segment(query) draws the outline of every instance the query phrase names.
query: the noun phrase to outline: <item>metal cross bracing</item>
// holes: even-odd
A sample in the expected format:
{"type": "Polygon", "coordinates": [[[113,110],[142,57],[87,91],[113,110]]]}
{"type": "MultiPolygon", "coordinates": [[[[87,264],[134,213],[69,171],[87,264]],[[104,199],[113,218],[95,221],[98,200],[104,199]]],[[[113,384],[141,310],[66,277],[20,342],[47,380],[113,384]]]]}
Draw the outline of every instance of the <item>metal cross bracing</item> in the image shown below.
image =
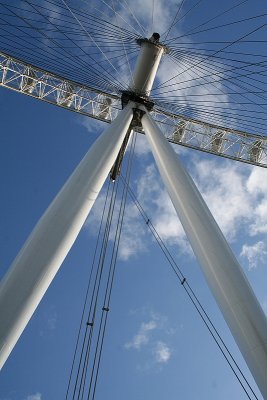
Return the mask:
{"type": "Polygon", "coordinates": [[[116,96],[93,89],[89,87],[84,87],[75,83],[45,71],[24,63],[0,52],[0,85],[5,87],[27,95],[59,106],[103,121],[110,122],[115,119],[120,108],[120,98],[116,96]]]}
{"type": "MultiPolygon", "coordinates": [[[[0,53],[0,85],[24,94],[93,118],[109,123],[114,120],[121,108],[121,100],[119,96],[84,86],[28,64],[3,53],[0,53]]],[[[169,142],[238,161],[267,168],[267,137],[240,131],[202,122],[195,119],[186,118],[182,115],[164,111],[155,106],[151,113],[169,142]]],[[[142,134],[142,129],[134,128],[142,134]]]]}
{"type": "Polygon", "coordinates": [[[164,132],[169,142],[182,145],[191,148],[210,153],[223,157],[267,168],[267,140],[264,136],[247,133],[218,126],[191,119],[186,119],[182,116],[154,110],[154,119],[159,125],[164,132]]]}

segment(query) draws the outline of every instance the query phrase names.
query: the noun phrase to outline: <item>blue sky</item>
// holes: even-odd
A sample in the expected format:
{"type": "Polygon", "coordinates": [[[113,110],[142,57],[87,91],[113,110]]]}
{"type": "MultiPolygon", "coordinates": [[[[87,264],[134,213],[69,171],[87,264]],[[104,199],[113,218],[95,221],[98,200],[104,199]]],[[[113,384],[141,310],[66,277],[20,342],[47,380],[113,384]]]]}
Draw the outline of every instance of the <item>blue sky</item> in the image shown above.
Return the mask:
{"type": "MultiPolygon", "coordinates": [[[[171,400],[180,397],[184,399],[247,399],[245,394],[185,294],[180,284],[132,203],[128,201],[112,298],[97,390],[95,399],[119,399],[140,400],[150,398],[171,400]]],[[[0,234],[1,276],[3,275],[40,217],[105,125],[62,109],[1,88],[0,94],[1,122],[1,218],[0,234]]],[[[103,191],[76,242],[0,374],[0,400],[33,400],[64,399],[85,291],[91,265],[97,230],[104,196],[103,191]]],[[[267,313],[266,277],[267,189],[266,170],[226,160],[192,150],[176,149],[184,164],[189,170],[238,258],[263,308],[267,313]]],[[[131,186],[210,316],[257,394],[261,397],[206,284],[161,182],[144,137],[138,137],[131,181],[131,186]]],[[[163,28],[172,14],[172,7],[177,10],[177,2],[168,3],[155,1],[156,9],[154,19],[160,15],[163,28]]],[[[262,2],[249,2],[244,12],[262,13],[262,2]]],[[[212,2],[206,1],[199,12],[212,14],[212,2]]],[[[183,30],[197,21],[197,12],[190,23],[185,17],[179,29],[183,30]]],[[[151,15],[151,1],[145,1],[146,19],[151,15]]],[[[162,65],[159,80],[165,73],[162,65]]],[[[262,31],[262,39],[266,38],[266,31],[262,31]]],[[[185,1],[184,10],[190,9],[185,1]]]]}

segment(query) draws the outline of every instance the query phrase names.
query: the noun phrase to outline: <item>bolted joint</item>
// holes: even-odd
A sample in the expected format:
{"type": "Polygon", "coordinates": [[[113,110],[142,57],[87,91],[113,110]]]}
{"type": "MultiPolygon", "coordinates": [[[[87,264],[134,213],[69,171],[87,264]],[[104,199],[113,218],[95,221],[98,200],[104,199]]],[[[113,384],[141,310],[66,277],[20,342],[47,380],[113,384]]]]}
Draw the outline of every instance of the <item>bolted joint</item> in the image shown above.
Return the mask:
{"type": "Polygon", "coordinates": [[[160,38],[160,34],[155,32],[154,32],[151,37],[150,40],[154,42],[154,43],[158,43],[160,38]]]}
{"type": "Polygon", "coordinates": [[[140,95],[134,92],[134,91],[129,90],[127,91],[123,91],[121,96],[122,108],[123,108],[131,101],[138,104],[144,105],[147,109],[148,111],[152,111],[152,110],[154,106],[154,102],[152,101],[147,97],[143,95],[140,95]]]}
{"type": "Polygon", "coordinates": [[[141,47],[144,43],[151,44],[155,46],[159,49],[163,49],[163,54],[168,54],[169,52],[169,48],[165,45],[159,41],[160,37],[160,34],[155,32],[154,32],[150,38],[149,39],[145,38],[140,38],[136,39],[136,43],[141,47]]]}

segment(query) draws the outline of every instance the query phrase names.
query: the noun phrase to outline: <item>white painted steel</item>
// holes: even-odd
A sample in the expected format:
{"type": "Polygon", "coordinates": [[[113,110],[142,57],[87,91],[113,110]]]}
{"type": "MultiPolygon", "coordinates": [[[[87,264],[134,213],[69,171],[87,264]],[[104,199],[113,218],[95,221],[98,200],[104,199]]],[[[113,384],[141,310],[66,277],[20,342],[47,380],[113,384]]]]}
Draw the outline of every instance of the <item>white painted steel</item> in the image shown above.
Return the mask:
{"type": "Polygon", "coordinates": [[[53,279],[72,246],[84,223],[105,180],[115,161],[133,116],[132,106],[130,103],[118,116],[90,149],[37,224],[1,283],[0,292],[0,367],[1,369],[53,279]]]}
{"type": "MultiPolygon", "coordinates": [[[[0,86],[13,90],[17,92],[64,108],[106,122],[114,120],[121,108],[121,101],[120,97],[88,87],[84,87],[43,70],[33,67],[0,52],[0,86]]],[[[175,114],[154,108],[152,115],[170,142],[235,160],[256,165],[267,168],[267,143],[266,136],[253,134],[219,126],[183,116],[179,114],[175,114]]],[[[136,127],[137,132],[140,129],[136,127]]]]}
{"type": "Polygon", "coordinates": [[[237,343],[245,359],[264,398],[267,399],[267,320],[257,300],[249,283],[216,222],[191,178],[181,165],[176,154],[148,113],[146,113],[142,118],[142,124],[149,142],[160,173],[195,254],[201,266],[211,290],[237,343]]]}
{"type": "Polygon", "coordinates": [[[157,71],[161,58],[164,52],[164,48],[163,47],[148,40],[144,39],[141,44],[140,52],[138,57],[133,75],[133,81],[130,87],[130,89],[139,94],[149,96],[157,71]]]}

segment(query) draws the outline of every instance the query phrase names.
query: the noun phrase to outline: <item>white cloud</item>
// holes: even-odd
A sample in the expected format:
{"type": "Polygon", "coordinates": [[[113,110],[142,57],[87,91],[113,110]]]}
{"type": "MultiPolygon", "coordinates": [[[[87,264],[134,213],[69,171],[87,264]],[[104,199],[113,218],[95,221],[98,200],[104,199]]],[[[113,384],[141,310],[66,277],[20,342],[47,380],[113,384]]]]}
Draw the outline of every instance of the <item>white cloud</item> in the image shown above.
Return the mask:
{"type": "MultiPolygon", "coordinates": [[[[241,235],[253,236],[267,233],[267,171],[262,169],[219,159],[215,160],[209,159],[201,159],[201,157],[195,155],[190,162],[190,173],[208,205],[217,222],[228,240],[231,241],[237,240],[241,235]]],[[[138,182],[137,191],[139,200],[152,217],[153,224],[157,230],[162,239],[170,245],[178,245],[181,250],[189,252],[188,245],[185,234],[167,193],[162,185],[161,180],[155,166],[151,164],[145,170],[138,182]]],[[[256,262],[260,261],[259,254],[256,262]]]]}
{"type": "Polygon", "coordinates": [[[172,352],[168,342],[170,342],[172,336],[175,334],[176,330],[169,325],[168,318],[152,311],[144,310],[139,311],[131,314],[134,316],[150,313],[150,317],[149,322],[142,322],[137,332],[130,341],[129,341],[123,346],[127,350],[135,350],[140,352],[137,368],[140,371],[160,371],[162,366],[167,364],[171,356],[172,352]]]}
{"type": "Polygon", "coordinates": [[[169,347],[164,342],[158,341],[153,351],[155,358],[156,362],[159,363],[164,363],[166,364],[169,360],[171,356],[171,351],[169,347]]]}
{"type": "Polygon", "coordinates": [[[262,168],[253,168],[249,177],[246,184],[248,192],[253,196],[255,197],[260,196],[265,196],[263,195],[267,193],[267,187],[266,170],[262,168]]]}
{"type": "MultiPolygon", "coordinates": [[[[135,256],[146,251],[146,247],[144,238],[147,233],[146,227],[143,223],[138,210],[134,204],[130,201],[128,201],[126,206],[119,248],[119,258],[124,261],[128,260],[130,256],[135,256]]],[[[105,200],[105,194],[100,194],[95,204],[85,225],[93,235],[97,235],[103,211],[105,200]]],[[[116,234],[118,217],[119,215],[120,204],[116,201],[113,214],[113,221],[116,222],[112,224],[110,232],[110,239],[114,240],[116,234]]]]}
{"type": "Polygon", "coordinates": [[[147,140],[146,136],[142,134],[138,134],[135,146],[135,154],[142,157],[147,154],[151,152],[150,147],[147,140]]]}
{"type": "Polygon", "coordinates": [[[249,269],[255,269],[258,265],[259,263],[263,263],[267,258],[267,251],[266,244],[261,241],[259,241],[252,245],[248,245],[246,244],[242,246],[242,250],[240,254],[242,256],[248,259],[249,269]]]}
{"type": "MultiPolygon", "coordinates": [[[[267,231],[267,196],[266,183],[267,171],[262,169],[230,161],[205,157],[205,159],[195,153],[190,159],[184,158],[189,166],[189,171],[216,220],[228,241],[233,242],[242,237],[243,245],[247,240],[245,236],[254,236],[259,235],[256,240],[264,242],[267,231]]],[[[130,185],[151,222],[164,242],[169,246],[178,246],[180,251],[191,255],[191,249],[182,226],[162,182],[155,164],[148,164],[130,185]]],[[[123,229],[119,251],[120,260],[127,260],[133,256],[138,256],[149,249],[149,233],[146,225],[135,205],[128,200],[125,215],[123,229]]],[[[95,229],[101,218],[104,201],[104,195],[100,195],[90,217],[90,230],[96,234],[95,229]]],[[[116,205],[115,212],[118,216],[119,209],[116,205]]],[[[114,238],[114,230],[110,236],[114,238]]]]}
{"type": "Polygon", "coordinates": [[[260,201],[255,201],[253,217],[253,221],[251,225],[251,235],[253,236],[259,234],[266,234],[267,232],[267,202],[266,193],[264,198],[260,201]]]}
{"type": "Polygon", "coordinates": [[[109,124],[103,122],[99,120],[91,118],[92,117],[83,116],[79,118],[79,121],[81,124],[83,126],[92,134],[98,135],[103,131],[108,128],[109,124]]]}
{"type": "Polygon", "coordinates": [[[169,244],[178,244],[181,250],[188,251],[188,247],[184,231],[169,197],[162,183],[157,170],[153,164],[149,164],[146,168],[144,172],[138,181],[137,192],[137,196],[144,208],[148,210],[151,217],[151,221],[156,229],[161,238],[169,244]]]}
{"type": "Polygon", "coordinates": [[[141,220],[139,212],[134,204],[129,202],[126,209],[125,214],[123,225],[122,232],[119,249],[119,255],[120,259],[126,261],[129,257],[137,255],[146,251],[146,247],[144,238],[147,234],[146,228],[141,220]]]}
{"type": "Polygon", "coordinates": [[[42,400],[42,397],[41,393],[38,392],[35,394],[27,396],[26,400],[42,400]]]}
{"type": "MultiPolygon", "coordinates": [[[[116,8],[121,17],[117,17],[116,22],[124,26],[126,21],[133,27],[138,30],[140,34],[144,34],[144,33],[140,25],[142,25],[146,31],[146,34],[149,36],[155,31],[161,34],[165,32],[169,27],[170,23],[173,19],[173,9],[178,6],[181,1],[173,0],[169,0],[167,5],[165,0],[157,0],[154,5],[153,12],[153,19],[154,23],[152,26],[152,13],[151,0],[128,0],[128,7],[126,7],[124,2],[120,2],[120,9],[116,8]],[[129,7],[132,10],[129,13],[129,7]],[[138,20],[139,24],[135,21],[138,20]]],[[[126,26],[128,30],[130,26],[126,26]]]]}
{"type": "MultiPolygon", "coordinates": [[[[228,108],[228,97],[221,83],[216,80],[216,75],[211,75],[211,72],[209,71],[210,76],[207,77],[207,70],[195,68],[190,69],[189,65],[182,62],[177,62],[172,58],[168,57],[164,57],[158,71],[157,76],[158,82],[161,86],[159,90],[155,90],[155,95],[160,94],[160,98],[165,98],[169,100],[167,102],[177,104],[179,101],[179,105],[188,111],[192,110],[192,104],[193,102],[194,114],[194,118],[210,120],[205,113],[203,116],[203,108],[208,107],[210,113],[215,113],[219,125],[223,123],[223,108],[228,108]],[[218,102],[218,95],[220,100],[220,104],[221,112],[216,105],[218,102]],[[201,108],[197,101],[201,98],[201,108]]],[[[220,71],[214,67],[214,74],[216,74],[220,71]]],[[[190,46],[194,46],[193,42],[190,46]]],[[[184,114],[182,110],[180,114],[184,114]]],[[[154,87],[157,87],[157,82],[154,87]]],[[[189,40],[186,41],[190,44],[189,40]]],[[[154,92],[152,89],[152,95],[154,92]]]]}
{"type": "Polygon", "coordinates": [[[253,168],[249,177],[246,184],[248,192],[250,195],[253,202],[253,210],[251,226],[251,235],[263,234],[267,234],[267,187],[266,170],[261,168],[257,168],[253,168]]]}
{"type": "Polygon", "coordinates": [[[251,213],[253,212],[251,197],[246,188],[247,173],[240,166],[235,163],[231,162],[204,160],[205,161],[200,161],[194,164],[193,173],[195,177],[195,181],[217,222],[229,241],[235,238],[239,228],[250,220],[251,213]]]}
{"type": "Polygon", "coordinates": [[[133,339],[125,344],[125,348],[128,349],[133,348],[139,351],[141,347],[148,344],[150,336],[150,332],[155,329],[156,329],[157,325],[155,320],[151,320],[150,321],[146,323],[142,323],[137,334],[135,335],[134,335],[133,339]]]}
{"type": "Polygon", "coordinates": [[[191,167],[191,172],[197,185],[212,213],[227,239],[231,241],[235,240],[240,234],[246,234],[250,236],[267,233],[267,194],[266,185],[267,171],[256,167],[246,166],[236,162],[217,160],[198,160],[197,157],[191,167]]]}

